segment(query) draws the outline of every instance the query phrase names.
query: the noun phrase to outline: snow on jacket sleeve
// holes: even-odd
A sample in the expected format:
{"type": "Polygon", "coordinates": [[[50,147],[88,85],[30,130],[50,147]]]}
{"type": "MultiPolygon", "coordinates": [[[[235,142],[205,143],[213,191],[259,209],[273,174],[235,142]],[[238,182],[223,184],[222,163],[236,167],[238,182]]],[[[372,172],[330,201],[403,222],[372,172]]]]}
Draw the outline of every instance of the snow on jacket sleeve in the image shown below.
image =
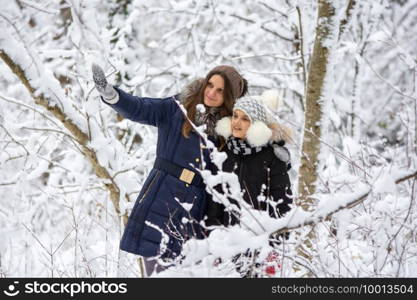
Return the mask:
{"type": "MultiPolygon", "coordinates": [[[[270,194],[274,202],[278,202],[277,209],[278,217],[280,217],[290,210],[289,204],[293,203],[292,199],[292,195],[290,179],[287,171],[287,167],[285,163],[278,159],[275,160],[271,167],[270,180],[270,194]]],[[[276,213],[270,212],[271,216],[275,216],[276,218],[276,213]]]]}
{"type": "Polygon", "coordinates": [[[113,104],[109,103],[104,100],[102,101],[114,109],[124,117],[131,120],[142,124],[155,126],[158,127],[163,123],[168,121],[178,107],[173,97],[165,98],[149,98],[133,96],[116,87],[115,88],[119,95],[119,100],[113,104]]]}

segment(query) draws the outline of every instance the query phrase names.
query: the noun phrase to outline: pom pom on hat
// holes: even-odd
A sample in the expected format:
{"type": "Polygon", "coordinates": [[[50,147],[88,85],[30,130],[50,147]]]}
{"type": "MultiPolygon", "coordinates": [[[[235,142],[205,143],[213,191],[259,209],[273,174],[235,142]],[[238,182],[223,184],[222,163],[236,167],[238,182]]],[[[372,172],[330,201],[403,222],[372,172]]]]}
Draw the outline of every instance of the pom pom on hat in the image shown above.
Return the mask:
{"type": "Polygon", "coordinates": [[[275,113],[280,106],[282,105],[281,96],[281,92],[277,90],[271,89],[272,90],[267,90],[262,93],[262,95],[256,96],[254,98],[261,102],[268,108],[267,111],[267,122],[269,123],[273,123],[276,121],[271,113],[275,113]]]}
{"type": "Polygon", "coordinates": [[[280,92],[277,90],[267,90],[262,93],[261,98],[263,102],[271,111],[275,112],[281,104],[280,96],[280,92]]]}

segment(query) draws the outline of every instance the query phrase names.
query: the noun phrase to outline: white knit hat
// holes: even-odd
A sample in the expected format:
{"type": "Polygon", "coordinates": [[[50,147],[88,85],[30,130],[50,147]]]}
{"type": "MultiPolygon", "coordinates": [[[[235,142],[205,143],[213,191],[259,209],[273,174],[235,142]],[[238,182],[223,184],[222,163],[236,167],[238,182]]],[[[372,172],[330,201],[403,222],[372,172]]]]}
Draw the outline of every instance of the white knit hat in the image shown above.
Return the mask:
{"type": "MultiPolygon", "coordinates": [[[[278,94],[271,91],[267,91],[260,96],[248,97],[242,98],[236,101],[233,110],[239,109],[245,113],[250,118],[251,124],[247,132],[246,139],[251,146],[257,147],[266,145],[272,136],[272,130],[267,125],[271,123],[272,119],[270,115],[267,111],[266,106],[274,112],[279,104],[278,94]]],[[[225,117],[217,122],[215,129],[216,133],[227,139],[232,135],[231,122],[231,117],[225,117]]]]}
{"type": "Polygon", "coordinates": [[[246,97],[237,100],[234,105],[233,110],[237,110],[238,109],[242,111],[249,117],[251,122],[253,123],[255,121],[260,121],[266,123],[267,121],[267,117],[266,110],[263,104],[255,98],[246,97]]]}

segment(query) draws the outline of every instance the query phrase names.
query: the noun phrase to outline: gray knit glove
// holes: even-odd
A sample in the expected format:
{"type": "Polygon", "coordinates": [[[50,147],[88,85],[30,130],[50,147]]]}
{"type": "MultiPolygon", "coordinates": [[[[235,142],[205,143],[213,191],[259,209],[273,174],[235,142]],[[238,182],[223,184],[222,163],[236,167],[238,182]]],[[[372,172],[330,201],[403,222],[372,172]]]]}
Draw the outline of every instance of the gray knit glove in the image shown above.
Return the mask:
{"type": "Polygon", "coordinates": [[[110,85],[108,83],[105,76],[104,72],[101,67],[93,63],[92,68],[93,78],[95,85],[96,88],[105,101],[109,103],[113,104],[117,102],[119,98],[117,91],[110,85]]]}

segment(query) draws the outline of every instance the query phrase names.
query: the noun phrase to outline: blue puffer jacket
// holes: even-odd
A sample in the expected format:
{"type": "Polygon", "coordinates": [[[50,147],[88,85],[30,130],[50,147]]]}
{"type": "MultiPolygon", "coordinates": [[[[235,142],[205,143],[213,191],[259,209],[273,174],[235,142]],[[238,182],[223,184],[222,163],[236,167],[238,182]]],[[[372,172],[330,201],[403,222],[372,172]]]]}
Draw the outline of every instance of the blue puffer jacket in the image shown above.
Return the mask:
{"type": "MultiPolygon", "coordinates": [[[[121,241],[120,248],[125,251],[147,257],[159,255],[163,257],[172,258],[178,255],[181,251],[183,241],[191,237],[203,238],[203,229],[199,223],[203,218],[206,212],[206,194],[204,185],[188,184],[165,170],[154,166],[144,183],[130,215],[121,241]]],[[[116,88],[119,94],[119,101],[115,104],[108,104],[123,116],[133,121],[158,127],[158,139],[156,151],[156,157],[174,164],[182,168],[197,172],[192,166],[199,167],[201,163],[201,137],[191,130],[189,138],[184,138],[181,131],[184,120],[184,115],[177,103],[175,97],[171,97],[162,99],[135,97],[116,88]]],[[[208,157],[206,152],[203,157],[208,157]]]]}

